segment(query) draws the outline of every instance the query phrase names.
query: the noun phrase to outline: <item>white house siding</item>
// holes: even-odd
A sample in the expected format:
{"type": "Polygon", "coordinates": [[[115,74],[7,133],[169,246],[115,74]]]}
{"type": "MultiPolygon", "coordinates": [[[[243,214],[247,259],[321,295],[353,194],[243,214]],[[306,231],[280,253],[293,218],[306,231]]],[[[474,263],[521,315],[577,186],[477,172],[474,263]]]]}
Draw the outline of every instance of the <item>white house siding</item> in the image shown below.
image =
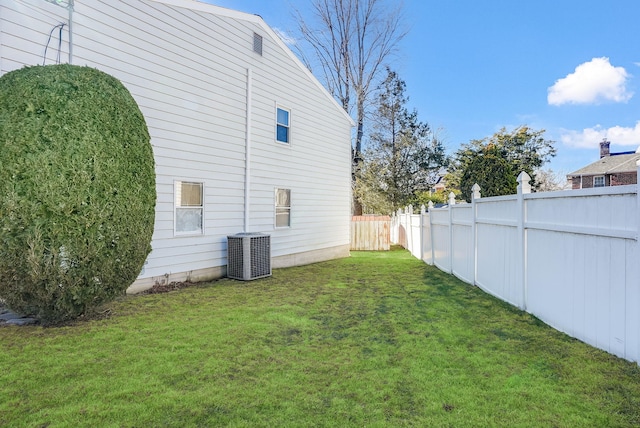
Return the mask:
{"type": "MultiPolygon", "coordinates": [[[[156,162],[157,190],[156,220],[151,252],[141,276],[131,290],[145,289],[157,281],[211,278],[225,273],[227,235],[245,231],[270,233],[275,267],[348,255],[350,202],[350,133],[352,122],[328,94],[259,17],[192,1],[172,0],[126,0],[107,2],[75,0],[72,25],[74,64],[95,67],[120,79],[136,99],[147,121],[156,162]],[[204,182],[204,234],[197,236],[174,236],[174,180],[204,182]],[[248,69],[251,76],[251,133],[249,223],[245,229],[245,160],[248,69]],[[291,189],[291,228],[275,229],[275,188],[291,189]],[[284,145],[275,141],[276,104],[290,109],[290,145],[284,145]],[[253,32],[263,36],[263,56],[253,53],[253,32]]],[[[39,0],[0,0],[2,13],[0,21],[2,72],[28,65],[42,63],[42,54],[48,33],[53,26],[68,19],[68,13],[64,8],[39,0]],[[16,39],[18,30],[25,43],[16,39]]]]}
{"type": "MultiPolygon", "coordinates": [[[[57,25],[68,21],[68,10],[42,0],[0,0],[0,74],[19,68],[26,64],[32,65],[43,64],[46,43],[52,29],[57,25]]],[[[57,57],[59,34],[57,28],[52,35],[52,39],[47,50],[46,64],[55,63],[57,57]]],[[[64,26],[63,31],[63,41],[60,57],[62,62],[68,62],[68,26],[64,26]]]]}

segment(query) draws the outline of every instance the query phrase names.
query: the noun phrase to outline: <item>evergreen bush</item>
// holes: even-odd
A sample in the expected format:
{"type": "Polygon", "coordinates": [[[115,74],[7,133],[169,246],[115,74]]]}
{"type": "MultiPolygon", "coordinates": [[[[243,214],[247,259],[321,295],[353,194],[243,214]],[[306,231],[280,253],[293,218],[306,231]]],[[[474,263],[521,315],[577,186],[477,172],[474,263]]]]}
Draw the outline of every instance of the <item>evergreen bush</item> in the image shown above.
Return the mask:
{"type": "Polygon", "coordinates": [[[472,186],[477,183],[480,187],[482,197],[486,197],[506,195],[511,195],[517,193],[517,180],[512,168],[508,161],[504,158],[500,148],[493,144],[489,144],[464,167],[460,183],[461,196],[468,202],[471,202],[472,186]]]}
{"type": "Polygon", "coordinates": [[[154,161],[149,135],[144,118],[131,94],[116,78],[95,69],[65,64],[27,67],[0,76],[0,296],[12,310],[39,317],[45,323],[54,323],[75,318],[122,294],[138,275],[149,252],[154,222],[156,199],[154,161]]]}

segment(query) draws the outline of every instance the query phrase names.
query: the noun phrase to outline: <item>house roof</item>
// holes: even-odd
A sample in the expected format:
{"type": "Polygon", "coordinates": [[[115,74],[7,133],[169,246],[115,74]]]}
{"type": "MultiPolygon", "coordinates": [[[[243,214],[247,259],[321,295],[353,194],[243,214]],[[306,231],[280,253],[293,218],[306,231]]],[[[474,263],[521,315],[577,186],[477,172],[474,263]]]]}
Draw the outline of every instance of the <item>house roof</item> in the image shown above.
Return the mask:
{"type": "Polygon", "coordinates": [[[633,153],[629,154],[611,154],[613,155],[603,157],[595,162],[571,173],[568,176],[600,175],[616,173],[633,172],[637,170],[636,162],[640,160],[640,153],[633,153]]]}

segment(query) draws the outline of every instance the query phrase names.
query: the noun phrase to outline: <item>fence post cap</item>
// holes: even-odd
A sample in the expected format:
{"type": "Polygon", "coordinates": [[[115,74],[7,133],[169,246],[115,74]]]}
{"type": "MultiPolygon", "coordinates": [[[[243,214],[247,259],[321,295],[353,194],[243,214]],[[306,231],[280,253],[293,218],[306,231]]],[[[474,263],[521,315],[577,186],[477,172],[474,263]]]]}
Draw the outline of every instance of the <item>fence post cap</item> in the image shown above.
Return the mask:
{"type": "Polygon", "coordinates": [[[478,183],[476,183],[472,186],[471,191],[472,189],[472,200],[479,199],[481,198],[481,194],[480,192],[481,188],[478,183]]]}
{"type": "Polygon", "coordinates": [[[527,194],[531,193],[531,186],[529,182],[531,178],[527,172],[523,171],[518,175],[517,180],[518,184],[517,189],[518,194],[527,194]]]}
{"type": "Polygon", "coordinates": [[[455,205],[455,194],[452,192],[450,192],[449,197],[449,205],[455,205]]]}
{"type": "Polygon", "coordinates": [[[426,212],[426,208],[424,204],[422,204],[421,207],[421,214],[424,214],[426,212]]]}
{"type": "Polygon", "coordinates": [[[428,204],[428,209],[431,210],[433,209],[434,205],[433,201],[429,201],[428,204]]]}

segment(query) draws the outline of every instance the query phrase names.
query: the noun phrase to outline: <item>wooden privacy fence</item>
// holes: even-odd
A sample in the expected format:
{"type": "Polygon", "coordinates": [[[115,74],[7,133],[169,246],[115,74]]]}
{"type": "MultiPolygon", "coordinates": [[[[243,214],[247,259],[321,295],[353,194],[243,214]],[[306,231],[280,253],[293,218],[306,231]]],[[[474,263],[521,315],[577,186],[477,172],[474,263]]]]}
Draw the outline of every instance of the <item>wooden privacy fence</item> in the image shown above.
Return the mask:
{"type": "Polygon", "coordinates": [[[351,223],[351,250],[358,251],[388,251],[390,248],[390,234],[391,216],[378,216],[366,215],[364,216],[353,216],[351,223]]]}
{"type": "Polygon", "coordinates": [[[523,172],[518,178],[519,183],[517,195],[481,198],[479,187],[474,186],[472,203],[456,204],[452,197],[446,208],[423,210],[414,215],[411,208],[397,213],[392,220],[392,241],[404,245],[414,256],[534,315],[553,327],[589,344],[631,361],[640,362],[640,248],[638,237],[640,226],[640,198],[637,185],[632,185],[554,192],[530,193],[529,177],[523,172]]]}

